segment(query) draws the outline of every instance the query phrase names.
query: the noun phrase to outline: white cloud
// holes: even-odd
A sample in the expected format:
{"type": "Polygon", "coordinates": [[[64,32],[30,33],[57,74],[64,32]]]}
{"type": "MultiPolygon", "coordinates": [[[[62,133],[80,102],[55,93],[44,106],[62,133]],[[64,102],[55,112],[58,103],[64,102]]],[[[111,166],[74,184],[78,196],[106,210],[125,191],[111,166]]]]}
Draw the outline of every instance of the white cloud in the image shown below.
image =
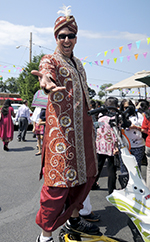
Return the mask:
{"type": "Polygon", "coordinates": [[[136,33],[123,32],[113,31],[106,33],[108,32],[104,33],[94,32],[84,30],[80,30],[79,33],[79,34],[81,37],[85,37],[91,39],[116,39],[133,41],[141,40],[147,38],[148,36],[142,34],[136,33]]]}
{"type": "MultiPolygon", "coordinates": [[[[49,46],[50,47],[54,40],[53,29],[53,27],[41,28],[36,27],[33,25],[31,26],[15,25],[7,21],[0,20],[0,48],[2,48],[6,46],[13,46],[24,45],[28,46],[29,44],[30,32],[32,32],[32,41],[37,45],[49,46]]],[[[115,39],[133,41],[141,40],[147,38],[147,36],[142,34],[135,33],[123,32],[114,31],[103,33],[97,32],[93,32],[86,30],[80,30],[79,32],[79,36],[82,37],[89,39],[104,39],[102,40],[109,39],[115,39]]]]}
{"type": "Polygon", "coordinates": [[[27,26],[19,25],[15,25],[11,23],[6,21],[0,20],[0,44],[1,48],[5,46],[11,46],[16,45],[14,46],[21,45],[28,45],[29,43],[30,36],[30,32],[32,32],[32,39],[35,44],[42,45],[46,45],[46,47],[48,43],[50,44],[54,39],[53,37],[52,39],[53,33],[53,28],[49,27],[50,28],[38,28],[34,26],[27,26]]]}

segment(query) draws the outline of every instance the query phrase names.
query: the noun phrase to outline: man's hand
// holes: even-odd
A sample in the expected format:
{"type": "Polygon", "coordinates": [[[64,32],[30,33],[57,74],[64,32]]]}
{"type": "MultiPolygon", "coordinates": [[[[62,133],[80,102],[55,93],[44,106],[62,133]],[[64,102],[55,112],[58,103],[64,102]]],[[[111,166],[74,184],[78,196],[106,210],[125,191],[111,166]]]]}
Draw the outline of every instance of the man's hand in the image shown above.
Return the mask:
{"type": "Polygon", "coordinates": [[[40,73],[39,71],[33,70],[30,72],[34,75],[38,76],[39,78],[40,86],[46,93],[50,93],[60,91],[66,89],[65,87],[57,87],[55,83],[49,78],[44,74],[40,73]]]}

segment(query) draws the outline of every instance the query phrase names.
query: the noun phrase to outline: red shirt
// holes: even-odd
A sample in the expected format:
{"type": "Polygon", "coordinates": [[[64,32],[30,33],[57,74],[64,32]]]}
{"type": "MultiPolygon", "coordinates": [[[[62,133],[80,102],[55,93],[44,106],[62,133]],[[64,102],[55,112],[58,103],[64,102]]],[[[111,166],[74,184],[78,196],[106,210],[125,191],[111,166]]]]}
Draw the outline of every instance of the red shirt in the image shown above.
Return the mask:
{"type": "Polygon", "coordinates": [[[146,144],[144,144],[148,147],[150,147],[150,120],[148,120],[144,115],[144,121],[143,119],[142,127],[141,128],[146,130],[149,132],[147,133],[148,135],[146,139],[146,144]]]}

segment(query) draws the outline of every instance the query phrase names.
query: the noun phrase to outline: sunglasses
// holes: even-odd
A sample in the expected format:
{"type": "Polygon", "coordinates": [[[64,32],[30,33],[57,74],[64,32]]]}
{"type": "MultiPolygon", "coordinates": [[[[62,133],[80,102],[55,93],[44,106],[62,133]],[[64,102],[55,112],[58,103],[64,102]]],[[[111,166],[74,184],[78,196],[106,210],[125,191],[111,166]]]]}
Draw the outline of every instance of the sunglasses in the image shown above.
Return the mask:
{"type": "Polygon", "coordinates": [[[65,34],[60,34],[58,35],[58,39],[64,39],[65,40],[67,36],[69,40],[70,39],[74,39],[76,36],[76,34],[71,33],[67,35],[65,34]]]}

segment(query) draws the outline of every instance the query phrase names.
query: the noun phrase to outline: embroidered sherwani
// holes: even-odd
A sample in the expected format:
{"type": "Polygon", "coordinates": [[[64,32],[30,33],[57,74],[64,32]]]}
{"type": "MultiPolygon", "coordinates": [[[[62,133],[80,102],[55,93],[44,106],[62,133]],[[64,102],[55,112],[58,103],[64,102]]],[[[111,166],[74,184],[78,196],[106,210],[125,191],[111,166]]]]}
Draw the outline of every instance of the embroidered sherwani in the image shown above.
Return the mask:
{"type": "MultiPolygon", "coordinates": [[[[40,63],[39,72],[44,73],[53,80],[57,86],[66,86],[65,90],[53,93],[48,96],[48,102],[46,112],[46,127],[44,137],[42,155],[42,167],[44,167],[44,178],[46,186],[63,187],[72,187],[86,183],[88,177],[94,177],[97,173],[97,162],[95,146],[94,132],[92,118],[87,113],[89,109],[89,102],[88,91],[86,81],[86,75],[82,64],[80,60],[73,56],[71,59],[62,55],[57,48],[57,51],[51,55],[47,55],[42,58],[40,63]]],[[[41,170],[41,176],[42,174],[42,168],[41,170]]]]}

